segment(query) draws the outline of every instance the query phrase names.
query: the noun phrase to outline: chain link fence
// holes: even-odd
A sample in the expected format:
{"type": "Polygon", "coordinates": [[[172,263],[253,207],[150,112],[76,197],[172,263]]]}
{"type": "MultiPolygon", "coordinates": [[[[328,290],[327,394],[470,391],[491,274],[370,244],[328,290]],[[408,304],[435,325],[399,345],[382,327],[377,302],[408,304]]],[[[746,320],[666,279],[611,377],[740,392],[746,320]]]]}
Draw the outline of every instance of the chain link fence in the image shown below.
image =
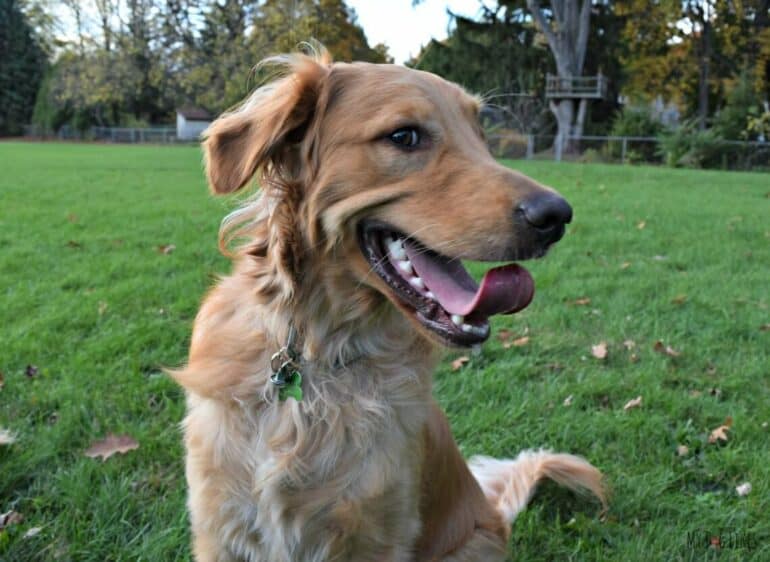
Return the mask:
{"type": "MultiPolygon", "coordinates": [[[[717,169],[770,171],[770,142],[717,140],[707,147],[708,153],[699,160],[687,161],[687,153],[676,162],[671,162],[660,138],[648,137],[591,136],[571,137],[557,144],[555,135],[537,135],[520,133],[512,130],[498,131],[488,134],[487,140],[492,153],[496,158],[515,159],[528,159],[584,162],[589,163],[672,164],[700,167],[703,157],[708,159],[708,167],[717,169]]],[[[25,136],[34,139],[73,141],[88,141],[118,143],[149,143],[162,144],[188,141],[177,140],[176,127],[152,127],[140,128],[118,127],[93,127],[83,132],[66,125],[54,133],[31,125],[25,128],[25,136]]]]}
{"type": "Polygon", "coordinates": [[[677,155],[677,162],[671,162],[671,155],[660,138],[654,137],[587,136],[569,138],[557,144],[555,135],[536,135],[507,132],[488,135],[488,144],[493,155],[498,158],[515,159],[528,159],[583,162],[589,163],[650,164],[672,164],[696,167],[701,167],[703,161],[707,161],[710,168],[730,170],[747,170],[770,171],[770,142],[718,140],[703,148],[700,153],[693,155],[677,155]]]}

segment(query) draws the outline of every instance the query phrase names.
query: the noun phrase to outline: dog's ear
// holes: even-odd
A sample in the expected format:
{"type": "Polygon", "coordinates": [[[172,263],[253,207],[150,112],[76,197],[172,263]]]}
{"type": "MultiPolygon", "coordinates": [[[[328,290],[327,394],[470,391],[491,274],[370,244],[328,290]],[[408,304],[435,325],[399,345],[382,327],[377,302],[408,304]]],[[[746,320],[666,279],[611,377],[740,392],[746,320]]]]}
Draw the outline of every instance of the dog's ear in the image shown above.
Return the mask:
{"type": "Polygon", "coordinates": [[[269,163],[280,165],[281,155],[290,144],[300,141],[313,117],[322,84],[329,71],[329,60],[327,56],[316,58],[303,55],[294,55],[276,61],[289,70],[289,74],[259,89],[237,110],[224,114],[211,124],[204,134],[204,148],[207,173],[210,188],[216,194],[231,193],[243,187],[254,175],[259,168],[269,163]]]}

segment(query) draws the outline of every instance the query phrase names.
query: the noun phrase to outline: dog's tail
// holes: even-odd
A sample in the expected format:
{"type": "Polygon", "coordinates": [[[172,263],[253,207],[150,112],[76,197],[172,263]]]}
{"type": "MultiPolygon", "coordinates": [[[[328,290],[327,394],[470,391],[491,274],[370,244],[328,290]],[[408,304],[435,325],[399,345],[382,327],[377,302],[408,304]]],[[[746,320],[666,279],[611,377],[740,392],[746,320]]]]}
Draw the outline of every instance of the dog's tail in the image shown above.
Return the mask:
{"type": "Polygon", "coordinates": [[[486,498],[508,523],[512,523],[516,517],[527,505],[542,478],[548,478],[559,484],[575,491],[588,491],[597,497],[606,508],[605,491],[601,472],[583,458],[568,454],[556,453],[546,450],[528,450],[520,453],[516,459],[498,459],[482,456],[475,456],[468,461],[469,468],[478,482],[486,498]]]}

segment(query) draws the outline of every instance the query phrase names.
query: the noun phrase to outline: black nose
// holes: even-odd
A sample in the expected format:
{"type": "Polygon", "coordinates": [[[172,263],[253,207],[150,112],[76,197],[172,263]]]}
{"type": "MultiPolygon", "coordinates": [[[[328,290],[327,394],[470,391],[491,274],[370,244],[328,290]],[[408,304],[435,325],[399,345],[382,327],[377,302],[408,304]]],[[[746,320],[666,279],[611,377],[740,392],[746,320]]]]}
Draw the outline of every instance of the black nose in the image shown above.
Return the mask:
{"type": "Polygon", "coordinates": [[[532,226],[541,231],[557,231],[572,220],[572,209],[565,199],[554,193],[546,193],[531,196],[520,203],[517,209],[532,226]]]}

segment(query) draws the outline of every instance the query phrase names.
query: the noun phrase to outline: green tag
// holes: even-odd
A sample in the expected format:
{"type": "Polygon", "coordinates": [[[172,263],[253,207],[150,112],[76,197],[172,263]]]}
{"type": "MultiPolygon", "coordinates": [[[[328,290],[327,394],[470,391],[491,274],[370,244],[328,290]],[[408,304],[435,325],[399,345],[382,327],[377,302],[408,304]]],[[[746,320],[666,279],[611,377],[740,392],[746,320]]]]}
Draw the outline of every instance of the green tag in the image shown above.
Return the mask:
{"type": "Polygon", "coordinates": [[[297,371],[293,371],[288,379],[286,384],[279,388],[279,400],[284,401],[290,397],[294,398],[298,402],[302,400],[303,394],[301,386],[302,382],[302,375],[297,371]]]}

